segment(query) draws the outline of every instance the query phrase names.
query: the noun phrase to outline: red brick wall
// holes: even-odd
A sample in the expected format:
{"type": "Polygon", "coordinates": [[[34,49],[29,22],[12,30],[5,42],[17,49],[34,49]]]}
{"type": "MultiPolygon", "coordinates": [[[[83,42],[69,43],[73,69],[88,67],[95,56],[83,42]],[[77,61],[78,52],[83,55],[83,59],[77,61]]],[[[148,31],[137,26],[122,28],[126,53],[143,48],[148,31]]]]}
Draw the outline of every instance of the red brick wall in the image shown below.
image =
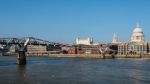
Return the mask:
{"type": "Polygon", "coordinates": [[[76,53],[76,48],[74,47],[69,47],[68,50],[68,54],[76,54],[77,52],[76,53]]]}

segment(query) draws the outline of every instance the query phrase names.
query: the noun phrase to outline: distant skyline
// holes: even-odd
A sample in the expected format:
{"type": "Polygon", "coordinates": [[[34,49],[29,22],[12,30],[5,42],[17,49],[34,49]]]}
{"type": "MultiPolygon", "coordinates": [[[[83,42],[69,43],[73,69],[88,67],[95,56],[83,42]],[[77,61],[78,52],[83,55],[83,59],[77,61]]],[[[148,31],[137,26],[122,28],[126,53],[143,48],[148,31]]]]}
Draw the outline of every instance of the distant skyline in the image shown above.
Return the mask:
{"type": "Polygon", "coordinates": [[[112,36],[115,32],[119,38],[119,40],[124,41],[130,41],[130,38],[133,31],[136,26],[136,23],[139,23],[145,35],[145,37],[146,41],[150,41],[150,10],[149,12],[150,6],[150,0],[0,0],[0,33],[0,37],[22,37],[31,36],[51,41],[65,43],[73,43],[77,37],[83,38],[92,37],[94,40],[94,42],[106,42],[108,43],[112,41],[112,36]]]}

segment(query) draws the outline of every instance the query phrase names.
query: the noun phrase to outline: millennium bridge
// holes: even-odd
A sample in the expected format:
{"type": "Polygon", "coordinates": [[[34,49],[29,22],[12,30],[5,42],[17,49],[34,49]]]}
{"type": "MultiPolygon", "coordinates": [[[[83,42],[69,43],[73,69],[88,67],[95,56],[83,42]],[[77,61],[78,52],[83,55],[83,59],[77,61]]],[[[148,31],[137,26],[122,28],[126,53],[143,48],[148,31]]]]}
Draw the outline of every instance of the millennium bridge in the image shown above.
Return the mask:
{"type": "Polygon", "coordinates": [[[28,45],[32,45],[31,48],[34,46],[46,46],[44,47],[45,49],[43,50],[48,51],[54,51],[52,52],[56,51],[60,51],[62,46],[66,46],[64,44],[48,41],[47,41],[33,37],[23,37],[21,38],[0,38],[0,53],[6,53],[11,52],[18,53],[17,62],[19,64],[26,64],[26,56],[25,52],[27,52],[27,47],[28,45]]]}
{"type": "Polygon", "coordinates": [[[1,50],[4,49],[8,49],[9,50],[12,46],[16,46],[15,47],[16,50],[25,49],[27,45],[44,45],[52,47],[60,47],[65,46],[64,44],[48,41],[47,41],[33,37],[24,37],[22,38],[0,38],[0,43],[1,47],[0,45],[1,50]]]}

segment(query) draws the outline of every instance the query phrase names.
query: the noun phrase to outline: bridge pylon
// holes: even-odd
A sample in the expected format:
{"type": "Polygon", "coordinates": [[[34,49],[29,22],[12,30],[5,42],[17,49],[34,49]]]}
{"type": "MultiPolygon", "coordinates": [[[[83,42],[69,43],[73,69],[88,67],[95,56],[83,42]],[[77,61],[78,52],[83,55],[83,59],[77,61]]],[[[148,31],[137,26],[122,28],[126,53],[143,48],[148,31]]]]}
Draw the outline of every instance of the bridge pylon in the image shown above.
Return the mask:
{"type": "Polygon", "coordinates": [[[17,62],[18,65],[25,65],[26,63],[26,54],[24,50],[20,50],[22,51],[18,51],[17,62]]]}

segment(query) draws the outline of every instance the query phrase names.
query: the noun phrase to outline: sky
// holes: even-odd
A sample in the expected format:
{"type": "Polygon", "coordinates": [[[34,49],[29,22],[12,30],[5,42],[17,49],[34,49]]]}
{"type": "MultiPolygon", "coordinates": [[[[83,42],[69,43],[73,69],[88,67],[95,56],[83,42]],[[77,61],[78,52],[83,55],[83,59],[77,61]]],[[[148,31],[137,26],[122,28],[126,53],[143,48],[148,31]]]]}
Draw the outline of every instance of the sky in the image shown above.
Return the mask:
{"type": "Polygon", "coordinates": [[[146,39],[146,41],[150,41],[150,4],[150,0],[0,0],[0,37],[26,37],[31,36],[45,40],[54,41],[52,42],[69,43],[74,43],[75,40],[78,36],[82,39],[89,37],[93,38],[95,43],[99,42],[100,43],[104,43],[104,42],[108,43],[112,41],[112,36],[114,33],[118,35],[120,41],[130,41],[130,38],[135,27],[136,27],[136,23],[140,23],[141,26],[144,32],[146,39]]]}

